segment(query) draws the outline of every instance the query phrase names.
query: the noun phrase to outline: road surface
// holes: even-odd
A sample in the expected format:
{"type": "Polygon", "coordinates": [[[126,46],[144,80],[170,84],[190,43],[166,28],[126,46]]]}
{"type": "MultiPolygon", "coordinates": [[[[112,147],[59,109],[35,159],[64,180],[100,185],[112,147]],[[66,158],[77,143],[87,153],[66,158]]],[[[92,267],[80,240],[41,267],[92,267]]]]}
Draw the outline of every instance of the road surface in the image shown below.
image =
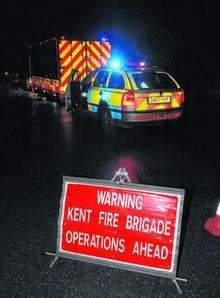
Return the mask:
{"type": "MultiPolygon", "coordinates": [[[[187,119],[183,128],[175,125],[164,127],[143,127],[116,130],[113,134],[107,135],[101,132],[95,121],[86,115],[75,120],[62,106],[46,101],[36,101],[29,97],[14,96],[11,108],[1,117],[0,194],[0,209],[1,227],[0,232],[1,270],[1,297],[164,297],[177,297],[176,288],[169,279],[161,278],[74,261],[61,259],[49,270],[51,259],[45,252],[55,252],[58,213],[62,182],[62,175],[104,179],[110,180],[119,167],[126,167],[132,182],[181,188],[186,188],[187,194],[186,199],[178,276],[189,279],[187,283],[180,283],[183,293],[182,297],[219,297],[219,249],[220,239],[210,235],[203,227],[206,220],[215,213],[220,197],[220,164],[219,160],[220,144],[220,102],[216,95],[209,94],[202,96],[197,95],[188,98],[186,117],[187,119]],[[32,111],[32,101],[36,103],[32,111]]],[[[8,98],[8,105],[12,102],[12,98],[8,98]]]]}

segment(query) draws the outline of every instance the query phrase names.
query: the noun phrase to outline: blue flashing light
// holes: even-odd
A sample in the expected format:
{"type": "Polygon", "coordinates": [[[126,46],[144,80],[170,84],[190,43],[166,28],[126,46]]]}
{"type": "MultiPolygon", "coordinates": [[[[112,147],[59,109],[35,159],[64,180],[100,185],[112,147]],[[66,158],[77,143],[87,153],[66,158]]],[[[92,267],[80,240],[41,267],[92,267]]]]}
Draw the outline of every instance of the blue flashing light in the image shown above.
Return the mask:
{"type": "Polygon", "coordinates": [[[120,66],[120,62],[117,60],[113,60],[110,62],[110,66],[113,68],[119,68],[120,66]]]}
{"type": "Polygon", "coordinates": [[[146,63],[142,61],[141,63],[140,61],[140,66],[142,67],[146,66],[146,63]]]}
{"type": "Polygon", "coordinates": [[[103,42],[105,42],[109,40],[105,37],[104,37],[100,40],[103,42]]]}

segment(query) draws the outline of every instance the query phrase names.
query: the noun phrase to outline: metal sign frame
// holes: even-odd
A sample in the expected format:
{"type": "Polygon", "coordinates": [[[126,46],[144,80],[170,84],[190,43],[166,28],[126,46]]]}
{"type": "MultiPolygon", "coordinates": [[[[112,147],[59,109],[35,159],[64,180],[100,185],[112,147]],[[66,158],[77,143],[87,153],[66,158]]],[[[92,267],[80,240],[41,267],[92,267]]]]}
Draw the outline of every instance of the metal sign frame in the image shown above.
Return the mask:
{"type": "Polygon", "coordinates": [[[128,174],[124,168],[120,168],[116,173],[111,181],[95,179],[63,176],[62,192],[60,202],[59,215],[57,229],[57,244],[56,253],[46,253],[55,257],[50,266],[51,269],[55,262],[61,257],[79,261],[80,261],[107,266],[114,268],[121,269],[163,277],[172,279],[172,280],[176,287],[179,294],[183,294],[177,282],[178,281],[188,281],[185,279],[177,277],[177,271],[179,247],[181,231],[181,226],[184,202],[185,190],[181,189],[147,185],[131,183],[128,174]],[[122,189],[148,192],[171,195],[176,195],[178,199],[176,221],[174,236],[174,242],[172,256],[172,263],[173,265],[172,270],[153,268],[151,267],[129,263],[88,255],[71,252],[72,253],[65,252],[60,249],[61,237],[62,219],[66,193],[68,184],[81,184],[112,187],[116,187],[122,189]]]}
{"type": "Polygon", "coordinates": [[[122,269],[155,275],[163,276],[176,277],[177,265],[178,258],[179,244],[181,229],[181,224],[183,205],[185,191],[181,189],[177,189],[161,187],[143,185],[139,184],[128,183],[118,184],[109,181],[92,179],[72,177],[63,176],[63,186],[60,204],[60,208],[58,224],[57,243],[57,250],[56,255],[59,257],[63,257],[98,264],[109,266],[115,268],[122,269]],[[122,189],[140,191],[150,192],[162,194],[168,194],[175,195],[179,198],[178,202],[176,224],[175,229],[173,250],[172,255],[173,255],[172,266],[171,270],[163,269],[159,269],[130,263],[125,263],[120,261],[116,261],[99,257],[94,257],[90,255],[76,253],[72,252],[70,253],[62,251],[60,247],[61,245],[61,234],[63,215],[63,209],[65,202],[66,193],[68,184],[80,184],[87,185],[104,186],[122,189]]]}

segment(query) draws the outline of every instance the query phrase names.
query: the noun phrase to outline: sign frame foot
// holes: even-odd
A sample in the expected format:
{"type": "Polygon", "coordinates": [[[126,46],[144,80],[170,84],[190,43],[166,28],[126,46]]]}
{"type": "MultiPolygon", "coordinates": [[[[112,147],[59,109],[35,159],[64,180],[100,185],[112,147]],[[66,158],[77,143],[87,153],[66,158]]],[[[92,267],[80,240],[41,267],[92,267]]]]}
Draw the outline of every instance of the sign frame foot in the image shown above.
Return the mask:
{"type": "Polygon", "coordinates": [[[176,289],[179,295],[182,295],[182,291],[180,287],[176,278],[173,278],[172,281],[173,283],[176,287],[176,289]]]}
{"type": "Polygon", "coordinates": [[[54,257],[52,261],[49,266],[50,270],[58,260],[59,258],[55,253],[47,252],[46,251],[46,255],[49,255],[54,257]]]}

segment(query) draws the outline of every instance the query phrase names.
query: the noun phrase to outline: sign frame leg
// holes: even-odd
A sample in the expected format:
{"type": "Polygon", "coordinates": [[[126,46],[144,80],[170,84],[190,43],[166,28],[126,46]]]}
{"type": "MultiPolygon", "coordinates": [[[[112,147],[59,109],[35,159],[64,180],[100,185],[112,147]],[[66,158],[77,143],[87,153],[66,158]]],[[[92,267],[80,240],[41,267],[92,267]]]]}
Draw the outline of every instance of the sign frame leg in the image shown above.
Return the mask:
{"type": "Polygon", "coordinates": [[[54,253],[46,252],[46,255],[54,256],[54,258],[50,264],[49,266],[50,270],[58,260],[60,258],[54,253]]]}
{"type": "MultiPolygon", "coordinates": [[[[179,294],[180,295],[182,295],[182,291],[180,287],[176,278],[173,278],[172,281],[176,287],[177,291],[179,294]]],[[[185,281],[187,281],[186,279],[185,281]]]]}

